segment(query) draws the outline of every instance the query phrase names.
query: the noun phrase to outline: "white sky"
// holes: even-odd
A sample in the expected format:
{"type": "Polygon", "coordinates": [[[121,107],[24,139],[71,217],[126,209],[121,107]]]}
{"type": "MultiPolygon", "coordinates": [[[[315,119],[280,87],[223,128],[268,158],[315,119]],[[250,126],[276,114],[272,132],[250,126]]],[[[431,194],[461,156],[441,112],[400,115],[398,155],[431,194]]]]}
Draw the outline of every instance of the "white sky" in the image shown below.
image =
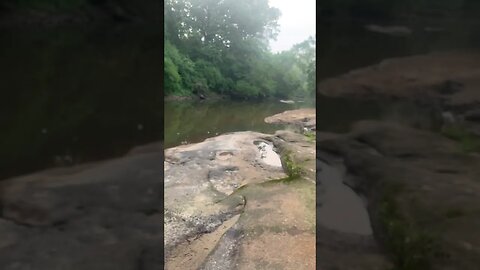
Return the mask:
{"type": "Polygon", "coordinates": [[[316,22],[315,18],[316,10],[315,0],[269,0],[270,6],[276,7],[281,11],[281,15],[278,21],[280,30],[276,41],[272,40],[270,42],[270,47],[273,52],[278,52],[290,49],[295,44],[302,42],[310,36],[315,36],[315,30],[316,22]]]}

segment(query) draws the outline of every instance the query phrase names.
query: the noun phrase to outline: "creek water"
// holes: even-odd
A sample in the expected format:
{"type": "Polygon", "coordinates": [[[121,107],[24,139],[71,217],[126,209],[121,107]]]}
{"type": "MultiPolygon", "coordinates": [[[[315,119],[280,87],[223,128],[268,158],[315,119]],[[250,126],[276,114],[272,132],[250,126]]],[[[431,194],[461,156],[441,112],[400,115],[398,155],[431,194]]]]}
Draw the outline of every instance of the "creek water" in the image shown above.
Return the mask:
{"type": "MultiPolygon", "coordinates": [[[[275,100],[256,102],[223,101],[171,101],[165,102],[165,148],[177,146],[182,144],[199,142],[211,137],[228,132],[243,131],[254,131],[273,134],[276,130],[285,128],[284,126],[265,123],[264,118],[288,110],[300,108],[310,108],[315,107],[313,100],[301,103],[285,104],[275,100]]],[[[363,100],[344,98],[333,98],[318,96],[316,100],[317,127],[318,131],[347,132],[353,122],[364,119],[377,119],[404,122],[426,128],[434,128],[437,120],[431,108],[422,107],[407,101],[398,102],[394,101],[363,100]]]]}
{"type": "Polygon", "coordinates": [[[239,131],[254,131],[266,133],[272,133],[281,128],[281,126],[269,124],[265,123],[264,119],[269,116],[288,110],[309,107],[314,107],[314,100],[306,100],[300,103],[288,104],[282,103],[277,100],[254,102],[232,101],[220,100],[222,101],[207,101],[203,102],[195,101],[175,101],[165,102],[165,147],[167,148],[179,145],[183,143],[193,143],[203,141],[204,139],[225,133],[239,131]]]}

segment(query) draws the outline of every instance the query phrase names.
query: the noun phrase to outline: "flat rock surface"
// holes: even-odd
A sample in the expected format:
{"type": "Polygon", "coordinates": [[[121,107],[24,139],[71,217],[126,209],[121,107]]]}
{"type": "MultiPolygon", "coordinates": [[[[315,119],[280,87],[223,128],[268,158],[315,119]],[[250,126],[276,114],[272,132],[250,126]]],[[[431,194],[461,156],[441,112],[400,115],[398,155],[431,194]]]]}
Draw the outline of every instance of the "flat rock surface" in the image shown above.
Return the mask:
{"type": "Polygon", "coordinates": [[[313,108],[305,108],[303,109],[291,110],[287,111],[265,118],[265,123],[278,124],[285,124],[296,125],[303,128],[304,127],[310,129],[315,129],[316,125],[316,110],[313,108]]]}
{"type": "MultiPolygon", "coordinates": [[[[237,132],[210,138],[201,143],[170,148],[165,151],[165,222],[166,269],[315,269],[315,187],[313,183],[303,178],[288,181],[283,167],[264,160],[270,155],[264,153],[266,144],[279,153],[283,153],[285,147],[277,142],[283,140],[277,135],[270,135],[253,132],[237,132]]],[[[314,143],[308,142],[306,137],[297,133],[299,143],[308,143],[310,160],[314,160],[315,153],[314,143]]]]}
{"type": "Polygon", "coordinates": [[[2,240],[0,246],[0,269],[34,269],[38,270],[65,269],[96,269],[100,270],[139,269],[161,269],[163,261],[160,257],[163,235],[160,225],[162,221],[161,208],[161,190],[163,174],[161,166],[164,152],[144,147],[141,153],[134,153],[117,159],[66,168],[53,169],[0,182],[1,200],[0,235],[2,240]]]}

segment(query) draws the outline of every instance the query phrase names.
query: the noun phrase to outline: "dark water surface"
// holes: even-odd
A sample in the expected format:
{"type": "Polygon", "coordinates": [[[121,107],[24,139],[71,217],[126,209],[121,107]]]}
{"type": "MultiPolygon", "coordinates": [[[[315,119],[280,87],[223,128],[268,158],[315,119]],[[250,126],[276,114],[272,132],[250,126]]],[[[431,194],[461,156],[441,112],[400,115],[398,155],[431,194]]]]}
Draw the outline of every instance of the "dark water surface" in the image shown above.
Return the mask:
{"type": "MultiPolygon", "coordinates": [[[[217,101],[207,102],[189,101],[173,101],[165,102],[165,147],[167,148],[179,145],[183,143],[193,143],[202,141],[207,138],[227,132],[244,131],[254,131],[273,134],[276,130],[285,128],[284,126],[268,124],[263,121],[267,117],[288,110],[300,108],[312,108],[316,106],[311,101],[306,103],[285,104],[273,99],[273,101],[253,102],[217,101]]],[[[341,132],[348,132],[352,124],[358,120],[369,119],[392,121],[409,124],[420,128],[431,129],[437,128],[440,119],[437,119],[438,112],[433,108],[421,106],[406,101],[402,102],[397,101],[361,100],[342,98],[332,98],[318,96],[316,103],[317,127],[318,131],[341,132]]]]}
{"type": "Polygon", "coordinates": [[[48,29],[0,29],[0,178],[48,167],[105,158],[122,154],[133,146],[154,140],[160,140],[162,136],[163,100],[161,89],[161,45],[162,37],[160,31],[147,29],[143,26],[133,27],[122,27],[107,25],[103,27],[87,28],[75,27],[48,29]]]}
{"type": "Polygon", "coordinates": [[[301,103],[289,104],[282,103],[277,100],[256,102],[228,101],[223,100],[219,101],[173,101],[165,102],[165,148],[179,145],[183,143],[190,143],[199,142],[209,137],[229,132],[242,131],[255,131],[267,133],[272,133],[276,130],[281,129],[281,126],[264,123],[264,118],[288,110],[308,107],[312,108],[315,106],[313,100],[301,103]]]}

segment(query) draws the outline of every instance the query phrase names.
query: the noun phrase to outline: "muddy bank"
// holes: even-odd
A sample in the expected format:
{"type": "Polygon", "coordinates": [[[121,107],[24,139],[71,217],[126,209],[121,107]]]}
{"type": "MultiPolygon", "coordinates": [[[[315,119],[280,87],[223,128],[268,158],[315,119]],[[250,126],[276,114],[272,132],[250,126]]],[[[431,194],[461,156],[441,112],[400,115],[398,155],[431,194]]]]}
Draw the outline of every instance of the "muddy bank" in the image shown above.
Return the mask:
{"type": "Polygon", "coordinates": [[[315,143],[303,134],[286,131],[279,131],[273,135],[251,132],[239,132],[226,134],[211,138],[200,143],[165,149],[165,227],[166,269],[315,269],[315,143]]]}

